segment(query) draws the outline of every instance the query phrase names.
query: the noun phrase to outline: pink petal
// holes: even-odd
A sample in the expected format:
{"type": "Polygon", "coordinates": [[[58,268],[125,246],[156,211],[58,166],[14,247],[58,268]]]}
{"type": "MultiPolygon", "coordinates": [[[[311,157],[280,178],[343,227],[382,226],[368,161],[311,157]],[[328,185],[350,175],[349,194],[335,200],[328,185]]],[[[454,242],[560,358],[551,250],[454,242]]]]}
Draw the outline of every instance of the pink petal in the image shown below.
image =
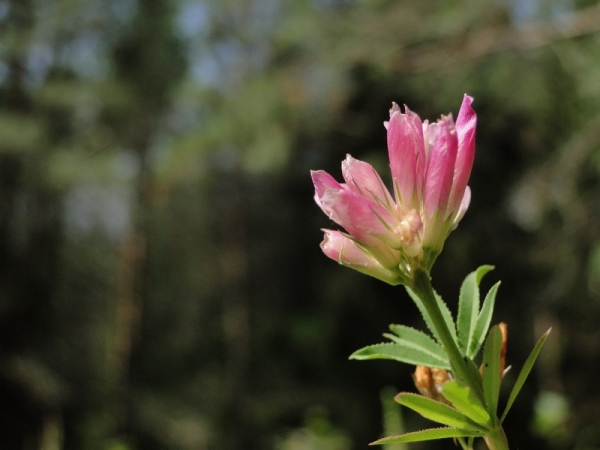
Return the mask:
{"type": "Polygon", "coordinates": [[[396,272],[386,269],[367,249],[359,247],[355,241],[338,231],[324,229],[324,239],[321,244],[321,248],[325,255],[341,264],[349,267],[393,285],[398,284],[400,280],[396,272]]]}
{"type": "Polygon", "coordinates": [[[453,186],[450,201],[450,206],[451,210],[456,210],[459,206],[464,194],[471,172],[475,155],[475,141],[477,118],[475,111],[471,107],[473,98],[465,94],[457,119],[455,126],[458,138],[458,150],[455,168],[453,186]]]}
{"type": "Polygon", "coordinates": [[[473,97],[469,96],[465,94],[456,120],[455,127],[458,135],[459,145],[463,145],[464,142],[474,138],[475,130],[477,122],[477,117],[475,112],[472,108],[473,97]]]}
{"type": "Polygon", "coordinates": [[[324,229],[324,239],[320,246],[325,255],[334,260],[341,263],[357,264],[364,265],[369,264],[373,258],[369,256],[357,246],[355,242],[342,233],[338,231],[324,229]]]}
{"type": "Polygon", "coordinates": [[[324,194],[320,199],[323,211],[335,222],[342,227],[353,237],[365,244],[376,246],[381,243],[380,238],[389,238],[386,240],[393,240],[394,238],[390,232],[389,224],[394,223],[394,219],[386,209],[378,205],[373,201],[349,189],[339,189],[335,188],[326,190],[324,194]]]}
{"type": "Polygon", "coordinates": [[[394,103],[390,113],[390,119],[387,126],[387,139],[391,173],[396,191],[397,202],[402,203],[410,207],[414,207],[413,200],[420,198],[425,169],[425,151],[423,137],[422,122],[418,115],[405,108],[407,113],[402,114],[398,106],[394,103]]]}
{"type": "Polygon", "coordinates": [[[439,131],[439,135],[429,157],[425,182],[423,205],[426,219],[430,219],[436,211],[441,211],[445,215],[446,208],[451,190],[458,146],[457,137],[450,117],[443,117],[438,123],[439,131]]]}
{"type": "Polygon", "coordinates": [[[393,206],[393,201],[388,191],[381,178],[374,168],[368,163],[358,160],[347,154],[346,160],[342,164],[342,173],[347,185],[349,189],[354,191],[362,195],[391,210],[393,206]]]}
{"type": "Polygon", "coordinates": [[[328,215],[330,215],[323,208],[322,202],[321,200],[323,196],[328,189],[338,189],[342,190],[345,188],[341,184],[336,181],[331,175],[326,172],[322,170],[316,171],[311,171],[311,176],[315,189],[315,193],[314,197],[315,201],[320,208],[328,215]]]}

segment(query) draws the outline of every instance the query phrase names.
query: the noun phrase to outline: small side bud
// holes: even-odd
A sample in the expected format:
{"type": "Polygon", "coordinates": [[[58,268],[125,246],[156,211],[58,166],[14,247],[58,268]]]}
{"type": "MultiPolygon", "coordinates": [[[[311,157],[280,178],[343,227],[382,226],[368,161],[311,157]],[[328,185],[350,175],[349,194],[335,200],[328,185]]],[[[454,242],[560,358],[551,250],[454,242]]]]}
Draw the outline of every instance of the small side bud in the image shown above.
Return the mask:
{"type": "Polygon", "coordinates": [[[446,382],[450,380],[450,375],[446,370],[437,368],[432,368],[424,366],[417,366],[413,376],[413,380],[419,392],[424,396],[431,399],[445,403],[448,403],[442,394],[443,386],[446,382]]]}

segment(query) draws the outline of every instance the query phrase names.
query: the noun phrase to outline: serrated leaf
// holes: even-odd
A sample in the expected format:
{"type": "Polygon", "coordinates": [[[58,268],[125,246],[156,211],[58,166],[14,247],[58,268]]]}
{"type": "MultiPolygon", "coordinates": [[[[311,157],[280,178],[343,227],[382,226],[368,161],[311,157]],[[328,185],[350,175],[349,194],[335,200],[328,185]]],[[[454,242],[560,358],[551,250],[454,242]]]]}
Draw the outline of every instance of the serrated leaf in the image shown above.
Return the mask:
{"type": "Polygon", "coordinates": [[[483,389],[488,412],[491,417],[496,417],[501,380],[500,365],[500,359],[502,343],[502,334],[499,327],[496,324],[491,330],[485,343],[483,359],[483,389]]]}
{"type": "Polygon", "coordinates": [[[449,427],[451,428],[436,428],[428,429],[407,433],[401,435],[388,437],[380,439],[369,444],[370,445],[380,445],[398,443],[403,443],[418,442],[448,438],[477,437],[483,436],[484,435],[480,432],[449,427]]]}
{"type": "Polygon", "coordinates": [[[473,338],[477,319],[479,314],[480,301],[479,284],[484,275],[494,268],[493,266],[485,265],[480,267],[466,277],[461,286],[459,297],[459,301],[457,319],[457,324],[458,344],[460,349],[464,354],[468,354],[468,349],[473,338]]]}
{"type": "Polygon", "coordinates": [[[454,407],[470,419],[476,423],[485,426],[490,424],[490,417],[480,400],[471,392],[471,389],[455,380],[444,383],[443,394],[446,399],[451,402],[454,407]]]}
{"type": "Polygon", "coordinates": [[[484,432],[479,426],[473,423],[463,414],[454,408],[442,403],[414,393],[400,393],[394,398],[398,403],[411,409],[422,415],[423,417],[447,426],[463,429],[467,429],[484,432]]]}
{"type": "Polygon", "coordinates": [[[449,308],[442,298],[438,293],[434,291],[435,297],[439,307],[442,313],[442,315],[451,334],[456,344],[457,341],[457,336],[456,325],[453,319],[452,314],[449,308]]]}
{"type": "Polygon", "coordinates": [[[467,353],[472,359],[476,356],[480,349],[485,339],[492,317],[497,293],[500,285],[500,281],[494,284],[487,294],[476,322],[474,333],[467,353]]]}
{"type": "MultiPolygon", "coordinates": [[[[406,287],[407,292],[418,308],[428,328],[439,343],[441,343],[441,340],[424,306],[422,301],[410,288],[406,287]]],[[[435,297],[445,322],[455,342],[457,342],[456,326],[453,320],[452,315],[448,307],[439,294],[435,293],[435,297]]]]}
{"type": "MultiPolygon", "coordinates": [[[[432,351],[413,342],[400,338],[395,335],[387,333],[384,333],[383,336],[393,341],[393,343],[406,348],[412,349],[419,352],[419,354],[426,355],[432,359],[429,361],[435,361],[435,365],[428,367],[433,367],[448,370],[450,370],[450,365],[443,351],[432,351]]],[[[414,364],[407,361],[402,361],[410,364],[414,364]]],[[[424,364],[415,364],[416,365],[426,365],[424,364]]],[[[435,341],[431,341],[436,345],[435,341]]]]}
{"type": "Polygon", "coordinates": [[[411,346],[421,350],[425,353],[429,353],[433,356],[445,362],[447,367],[441,367],[449,371],[450,366],[446,355],[442,347],[434,340],[429,336],[421,331],[414,328],[402,325],[391,324],[389,328],[396,335],[384,334],[384,335],[398,344],[411,346]]]}
{"type": "Polygon", "coordinates": [[[398,361],[413,365],[423,365],[429,367],[442,368],[446,369],[448,366],[448,362],[435,356],[428,352],[425,352],[412,346],[403,345],[396,343],[382,343],[365,347],[353,353],[349,359],[363,360],[380,359],[389,359],[398,361]]]}
{"type": "Polygon", "coordinates": [[[543,346],[551,331],[551,327],[537,342],[524,364],[517,378],[509,396],[505,409],[501,417],[500,422],[503,422],[511,407],[524,384],[543,346]]]}

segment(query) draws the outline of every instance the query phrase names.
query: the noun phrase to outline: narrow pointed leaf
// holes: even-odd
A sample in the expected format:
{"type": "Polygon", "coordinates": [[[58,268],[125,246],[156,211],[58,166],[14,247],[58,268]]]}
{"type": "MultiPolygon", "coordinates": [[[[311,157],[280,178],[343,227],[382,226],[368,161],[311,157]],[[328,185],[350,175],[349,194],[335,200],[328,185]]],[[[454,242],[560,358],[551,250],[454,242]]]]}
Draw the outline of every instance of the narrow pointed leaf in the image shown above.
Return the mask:
{"type": "Polygon", "coordinates": [[[489,291],[486,296],[477,319],[473,336],[467,353],[472,359],[476,356],[480,349],[480,348],[484,341],[492,318],[495,304],[495,299],[501,282],[497,282],[489,291]]]}
{"type": "Polygon", "coordinates": [[[421,365],[449,370],[449,365],[447,361],[422,350],[410,345],[403,345],[396,343],[382,343],[365,347],[353,353],[349,359],[363,360],[380,359],[390,359],[413,365],[421,365]]]}
{"type": "MultiPolygon", "coordinates": [[[[406,287],[406,289],[409,295],[414,302],[421,313],[428,328],[436,339],[441,344],[441,340],[421,300],[410,288],[406,287]]],[[[457,342],[456,326],[453,320],[452,315],[448,307],[441,297],[435,292],[435,296],[445,322],[455,342],[457,342]]]]}
{"type": "Polygon", "coordinates": [[[392,324],[389,329],[395,334],[393,335],[386,334],[387,337],[398,343],[405,345],[409,343],[415,348],[420,349],[424,352],[436,357],[444,361],[447,361],[447,357],[443,349],[436,341],[426,334],[421,331],[414,328],[402,325],[396,325],[392,324]]]}
{"type": "Polygon", "coordinates": [[[551,327],[537,342],[524,364],[517,378],[510,394],[504,411],[501,417],[500,421],[503,422],[511,407],[524,384],[543,346],[551,331],[551,327]]]}
{"type": "Polygon", "coordinates": [[[490,417],[480,400],[476,398],[468,387],[454,380],[444,383],[443,392],[444,397],[454,405],[454,407],[477,424],[486,425],[490,425],[490,417]]]}
{"type": "Polygon", "coordinates": [[[494,266],[484,265],[468,275],[465,279],[461,286],[459,300],[457,319],[457,329],[459,349],[466,354],[472,340],[479,311],[480,301],[479,285],[482,278],[486,273],[493,269],[494,266]]]}
{"type": "Polygon", "coordinates": [[[484,435],[480,432],[455,428],[433,428],[404,434],[380,439],[369,444],[370,445],[379,445],[399,443],[403,443],[418,442],[441,439],[448,438],[477,437],[483,436],[484,435]]]}
{"type": "Polygon", "coordinates": [[[483,382],[481,374],[478,367],[472,359],[466,357],[465,360],[468,369],[471,374],[472,379],[477,382],[477,386],[479,389],[478,395],[480,400],[482,401],[484,400],[483,393],[483,382]]]}
{"type": "Polygon", "coordinates": [[[500,364],[500,359],[502,343],[502,335],[498,326],[493,326],[485,343],[483,359],[483,383],[484,395],[486,402],[488,414],[492,417],[496,417],[497,411],[498,399],[501,381],[500,364]]]}
{"type": "Polygon", "coordinates": [[[441,424],[457,428],[466,429],[483,432],[485,431],[471,421],[463,414],[454,408],[442,403],[414,393],[400,393],[394,398],[397,402],[417,412],[426,418],[441,424]]]}

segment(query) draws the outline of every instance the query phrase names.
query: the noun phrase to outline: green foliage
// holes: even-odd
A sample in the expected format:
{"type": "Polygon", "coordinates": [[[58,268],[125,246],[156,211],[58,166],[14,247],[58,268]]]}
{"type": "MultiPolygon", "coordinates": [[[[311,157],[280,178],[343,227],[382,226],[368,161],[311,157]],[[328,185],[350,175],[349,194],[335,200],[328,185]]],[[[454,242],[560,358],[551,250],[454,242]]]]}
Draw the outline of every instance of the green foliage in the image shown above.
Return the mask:
{"type": "MultiPolygon", "coordinates": [[[[410,288],[406,287],[406,289],[409,295],[418,308],[428,328],[435,338],[441,343],[441,341],[437,331],[434,326],[424,306],[422,301],[410,288]]],[[[436,300],[441,311],[446,325],[455,341],[457,340],[456,329],[450,310],[447,305],[440,296],[436,293],[436,300]]]]}
{"type": "Polygon", "coordinates": [[[517,396],[521,390],[527,379],[543,346],[551,331],[550,329],[542,335],[535,345],[523,366],[517,378],[509,395],[507,403],[500,419],[502,423],[510,410],[517,396]]]}
{"type": "Polygon", "coordinates": [[[384,343],[367,346],[353,353],[349,359],[363,360],[380,359],[390,359],[413,365],[424,365],[430,367],[435,367],[449,370],[450,366],[445,356],[428,336],[413,329],[409,334],[411,340],[404,338],[397,338],[390,335],[385,335],[396,341],[392,343],[384,343]]]}
{"type": "Polygon", "coordinates": [[[467,354],[473,359],[478,353],[484,340],[490,325],[494,309],[496,296],[500,285],[500,281],[491,287],[486,296],[476,321],[473,336],[468,347],[467,354]]]}
{"type": "Polygon", "coordinates": [[[440,360],[445,361],[447,366],[447,359],[442,347],[427,335],[424,333],[411,327],[403,325],[390,325],[390,330],[395,334],[393,335],[387,333],[383,335],[397,344],[407,346],[412,346],[440,360]]]}
{"type": "MultiPolygon", "coordinates": [[[[436,292],[435,296],[445,322],[453,338],[461,350],[471,359],[476,356],[485,338],[491,319],[499,283],[493,286],[488,293],[480,310],[479,293],[479,284],[483,276],[492,269],[492,266],[483,266],[468,275],[461,288],[459,303],[458,320],[456,326],[453,320],[451,312],[446,304],[436,292]]],[[[442,368],[450,370],[450,365],[442,350],[439,336],[421,300],[408,286],[406,290],[419,309],[427,326],[438,342],[437,343],[425,334],[413,328],[401,325],[391,325],[390,328],[395,334],[383,334],[395,343],[381,344],[366,347],[352,354],[350,359],[392,359],[411,364],[442,368]]]]}
{"type": "Polygon", "coordinates": [[[480,314],[479,308],[480,304],[479,284],[484,275],[494,268],[492,266],[481,266],[475,271],[468,275],[461,286],[458,306],[457,323],[458,345],[462,352],[472,358],[474,355],[468,352],[472,347],[476,347],[474,343],[478,341],[479,336],[475,336],[476,325],[480,314]]]}
{"type": "Polygon", "coordinates": [[[400,393],[396,398],[397,402],[417,412],[426,418],[444,425],[462,429],[480,432],[485,432],[485,428],[483,428],[456,409],[443,403],[436,401],[420,395],[409,393],[400,393]]]}
{"type": "Polygon", "coordinates": [[[481,403],[476,395],[474,395],[470,388],[455,380],[452,380],[445,383],[442,391],[445,398],[453,404],[458,410],[475,423],[485,426],[489,426],[492,420],[492,418],[486,410],[485,406],[481,403]]]}
{"type": "Polygon", "coordinates": [[[440,439],[452,438],[475,437],[481,437],[482,433],[477,431],[452,428],[433,428],[404,434],[399,436],[386,437],[373,442],[369,445],[380,445],[394,443],[406,443],[428,441],[440,439]]]}
{"type": "Polygon", "coordinates": [[[488,413],[491,417],[495,418],[497,414],[498,399],[500,392],[500,386],[503,375],[500,368],[500,360],[502,345],[502,335],[499,327],[495,326],[491,329],[485,344],[483,358],[483,390],[488,413]]]}

